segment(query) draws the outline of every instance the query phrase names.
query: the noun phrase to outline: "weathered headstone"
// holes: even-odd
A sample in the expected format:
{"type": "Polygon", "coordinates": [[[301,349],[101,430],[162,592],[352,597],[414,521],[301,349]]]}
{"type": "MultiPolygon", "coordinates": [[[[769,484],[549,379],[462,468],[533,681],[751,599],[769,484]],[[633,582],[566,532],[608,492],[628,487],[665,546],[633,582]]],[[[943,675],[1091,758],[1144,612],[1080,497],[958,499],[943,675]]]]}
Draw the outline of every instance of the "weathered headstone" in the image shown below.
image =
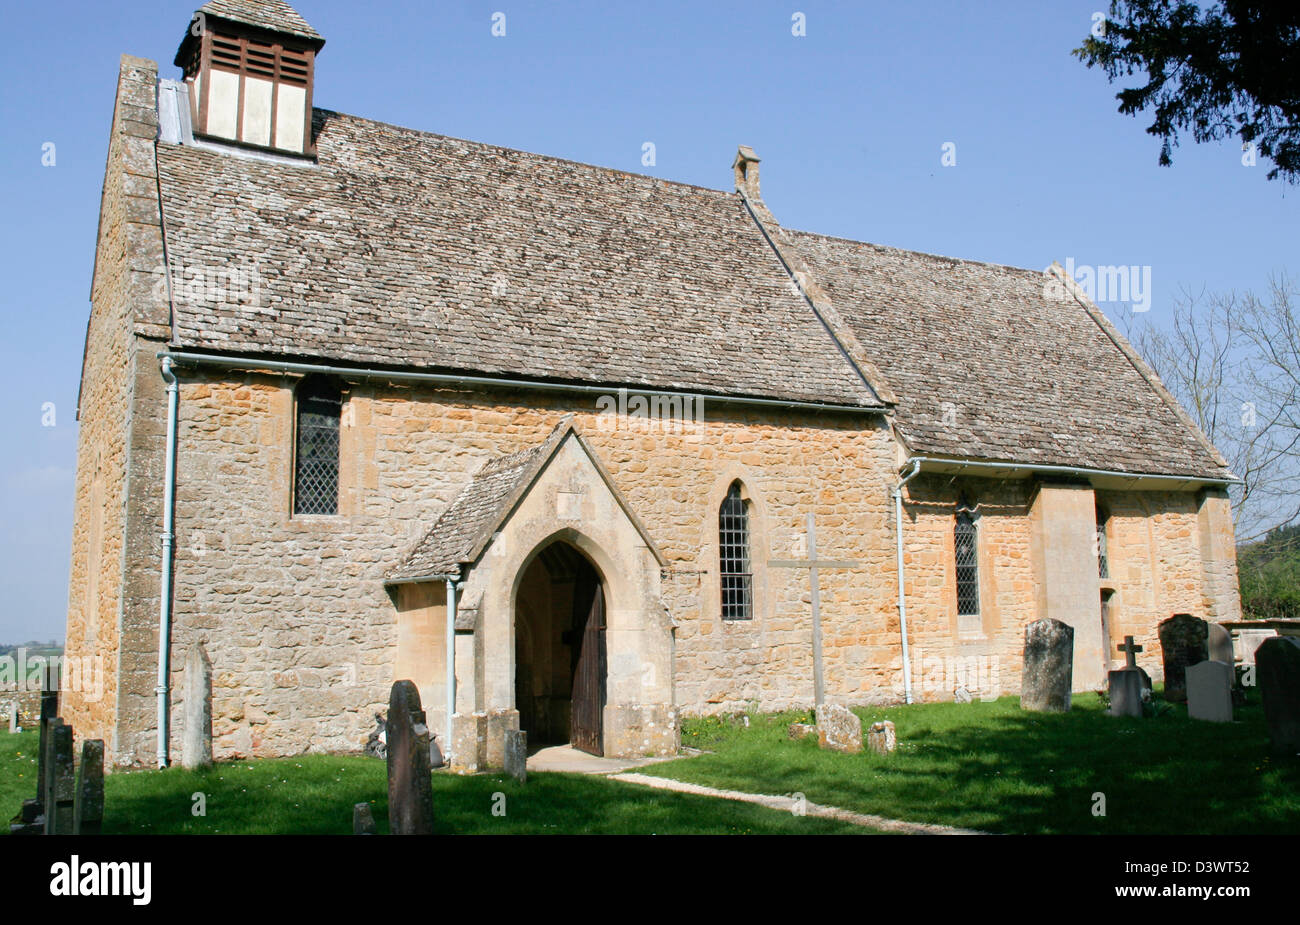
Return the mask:
{"type": "Polygon", "coordinates": [[[867,745],[870,750],[882,755],[888,755],[896,749],[896,733],[894,724],[888,720],[874,722],[869,728],[867,736],[867,745]]]}
{"type": "Polygon", "coordinates": [[[1233,669],[1225,663],[1215,660],[1208,660],[1186,668],[1186,683],[1188,714],[1190,718],[1214,722],[1231,722],[1233,718],[1232,687],[1233,681],[1233,669]]]}
{"type": "Polygon", "coordinates": [[[1262,699],[1272,749],[1276,754],[1300,755],[1300,638],[1280,636],[1266,639],[1255,652],[1256,676],[1262,699]]]}
{"type": "Polygon", "coordinates": [[[1126,656],[1126,668],[1108,672],[1108,690],[1110,701],[1109,713],[1113,716],[1128,716],[1140,718],[1143,714],[1144,695],[1149,692],[1149,680],[1136,664],[1136,655],[1145,648],[1136,644],[1132,635],[1125,636],[1125,642],[1116,648],[1126,656]]]}
{"type": "Polygon", "coordinates": [[[186,769],[210,768],[213,763],[211,693],[212,689],[211,664],[204,648],[201,644],[191,648],[186,664],[184,683],[184,714],[182,746],[182,766],[186,769]]]}
{"type": "Polygon", "coordinates": [[[44,833],[44,818],[41,813],[39,803],[34,799],[27,799],[22,802],[19,813],[10,820],[10,835],[39,835],[44,833]]]}
{"type": "Polygon", "coordinates": [[[386,758],[386,721],[382,713],[375,713],[376,728],[369,735],[363,753],[368,756],[382,758],[386,758]]]}
{"type": "Polygon", "coordinates": [[[1209,658],[1207,621],[1185,613],[1175,615],[1159,624],[1158,630],[1164,670],[1164,696],[1166,700],[1180,702],[1186,699],[1185,669],[1209,658]]]}
{"type": "Polygon", "coordinates": [[[862,748],[862,737],[861,720],[848,708],[833,704],[823,704],[816,707],[816,719],[820,747],[850,753],[859,753],[862,748]]]}
{"type": "Polygon", "coordinates": [[[433,812],[430,755],[430,734],[418,691],[413,681],[401,680],[394,683],[391,690],[386,726],[386,734],[390,833],[396,835],[433,834],[433,812]]]}
{"type": "Polygon", "coordinates": [[[526,781],[527,775],[526,767],[527,753],[527,733],[521,730],[507,729],[505,733],[504,750],[504,764],[505,772],[522,783],[526,781]]]}
{"type": "Polygon", "coordinates": [[[9,713],[9,734],[15,734],[21,732],[20,714],[18,705],[15,701],[11,706],[9,713]]]}
{"type": "Polygon", "coordinates": [[[1074,628],[1056,619],[1043,618],[1026,626],[1023,653],[1022,688],[1020,704],[1022,709],[1036,711],[1067,712],[1071,707],[1074,628]]]}
{"type": "Polygon", "coordinates": [[[76,785],[72,727],[56,717],[49,725],[45,766],[45,835],[64,835],[73,833],[76,785]]]}
{"type": "Polygon", "coordinates": [[[354,815],[353,819],[355,835],[375,835],[377,831],[371,807],[367,802],[354,804],[354,815]]]}
{"type": "Polygon", "coordinates": [[[47,803],[45,790],[46,786],[46,760],[50,726],[58,718],[58,691],[56,686],[50,683],[52,672],[47,666],[41,695],[40,708],[38,749],[37,790],[36,800],[41,812],[43,813],[47,803]]]}
{"type": "Polygon", "coordinates": [[[1219,623],[1207,623],[1207,640],[1208,656],[1210,660],[1222,662],[1232,668],[1235,664],[1235,657],[1232,636],[1228,630],[1219,623]]]}
{"type": "Polygon", "coordinates": [[[73,834],[100,834],[104,808],[104,745],[102,740],[85,740],[82,745],[81,760],[77,769],[73,819],[73,834]]]}

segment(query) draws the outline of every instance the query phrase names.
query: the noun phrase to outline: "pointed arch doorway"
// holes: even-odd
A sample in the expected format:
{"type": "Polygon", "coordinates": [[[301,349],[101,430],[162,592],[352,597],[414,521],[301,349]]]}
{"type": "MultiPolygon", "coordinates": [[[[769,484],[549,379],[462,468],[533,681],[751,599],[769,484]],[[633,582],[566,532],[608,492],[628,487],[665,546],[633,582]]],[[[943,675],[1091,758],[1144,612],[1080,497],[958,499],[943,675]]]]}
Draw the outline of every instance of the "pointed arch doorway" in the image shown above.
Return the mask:
{"type": "Polygon", "coordinates": [[[574,546],[560,539],[541,550],[525,570],[517,596],[515,610],[515,701],[521,729],[527,732],[530,745],[567,744],[596,756],[604,753],[603,715],[607,699],[608,658],[605,584],[593,563],[574,546]]]}

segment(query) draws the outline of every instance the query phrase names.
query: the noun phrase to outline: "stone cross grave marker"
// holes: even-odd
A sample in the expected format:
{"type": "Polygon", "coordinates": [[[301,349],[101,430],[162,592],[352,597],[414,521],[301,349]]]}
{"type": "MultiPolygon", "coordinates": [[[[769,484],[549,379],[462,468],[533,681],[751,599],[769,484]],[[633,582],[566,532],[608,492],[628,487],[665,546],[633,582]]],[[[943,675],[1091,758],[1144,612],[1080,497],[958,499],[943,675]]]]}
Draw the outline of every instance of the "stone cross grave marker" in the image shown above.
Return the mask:
{"type": "Polygon", "coordinates": [[[1108,688],[1110,700],[1110,716],[1128,716],[1140,718],[1143,714],[1143,680],[1142,673],[1136,662],[1137,653],[1144,651],[1144,647],[1136,644],[1132,635],[1125,636],[1125,642],[1116,648],[1126,655],[1126,668],[1108,672],[1108,688]]]}
{"type": "Polygon", "coordinates": [[[1280,636],[1266,639],[1255,652],[1257,679],[1261,694],[1272,750],[1278,754],[1293,755],[1300,754],[1300,638],[1280,636]]]}
{"type": "Polygon", "coordinates": [[[73,834],[76,785],[72,727],[57,718],[49,725],[45,766],[45,835],[64,835],[73,834]]]}
{"type": "Polygon", "coordinates": [[[210,768],[213,763],[212,741],[211,678],[211,664],[204,648],[201,644],[191,648],[186,664],[184,682],[184,718],[182,746],[182,766],[186,769],[210,768]]]}
{"type": "Polygon", "coordinates": [[[102,740],[85,740],[82,747],[81,761],[77,769],[73,818],[73,834],[100,834],[104,807],[104,769],[103,765],[104,745],[102,740]]]}
{"type": "Polygon", "coordinates": [[[398,680],[391,688],[386,730],[390,834],[401,835],[433,833],[433,813],[430,758],[430,735],[417,687],[409,680],[398,680]]]}
{"type": "Polygon", "coordinates": [[[817,559],[814,515],[810,512],[806,516],[807,534],[807,559],[794,559],[790,560],[772,559],[768,562],[769,567],[807,569],[810,575],[814,690],[814,704],[819,710],[824,700],[824,688],[820,607],[819,569],[852,568],[858,567],[861,563],[854,561],[821,560],[817,559]]]}
{"type": "Polygon", "coordinates": [[[1208,660],[1186,668],[1186,683],[1188,714],[1190,718],[1214,722],[1231,722],[1233,718],[1232,689],[1233,683],[1233,669],[1225,663],[1215,660],[1208,660]]]}
{"type": "Polygon", "coordinates": [[[1162,651],[1164,674],[1164,695],[1166,700],[1182,702],[1186,699],[1185,673],[1187,668],[1209,658],[1208,641],[1208,623],[1204,620],[1185,613],[1175,615],[1159,624],[1158,632],[1162,651]]]}
{"type": "Polygon", "coordinates": [[[1020,703],[1022,709],[1036,711],[1067,712],[1071,707],[1073,647],[1074,628],[1060,621],[1045,617],[1026,626],[1023,653],[1022,688],[1020,703]]]}

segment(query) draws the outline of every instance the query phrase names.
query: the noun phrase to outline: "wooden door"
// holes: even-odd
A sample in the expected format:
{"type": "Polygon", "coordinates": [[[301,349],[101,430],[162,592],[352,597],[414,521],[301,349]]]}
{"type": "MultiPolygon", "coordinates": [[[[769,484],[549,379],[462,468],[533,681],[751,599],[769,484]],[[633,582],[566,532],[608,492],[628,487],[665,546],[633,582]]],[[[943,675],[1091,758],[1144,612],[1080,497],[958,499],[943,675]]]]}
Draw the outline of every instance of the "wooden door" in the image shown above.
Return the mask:
{"type": "MultiPolygon", "coordinates": [[[[571,744],[576,748],[594,755],[603,755],[603,710],[606,699],[606,677],[605,602],[600,582],[589,583],[584,590],[590,589],[589,603],[583,620],[580,610],[577,615],[580,621],[575,629],[579,638],[579,649],[574,670],[571,707],[571,744]]],[[[588,594],[580,594],[576,601],[580,604],[588,598],[588,594]]]]}

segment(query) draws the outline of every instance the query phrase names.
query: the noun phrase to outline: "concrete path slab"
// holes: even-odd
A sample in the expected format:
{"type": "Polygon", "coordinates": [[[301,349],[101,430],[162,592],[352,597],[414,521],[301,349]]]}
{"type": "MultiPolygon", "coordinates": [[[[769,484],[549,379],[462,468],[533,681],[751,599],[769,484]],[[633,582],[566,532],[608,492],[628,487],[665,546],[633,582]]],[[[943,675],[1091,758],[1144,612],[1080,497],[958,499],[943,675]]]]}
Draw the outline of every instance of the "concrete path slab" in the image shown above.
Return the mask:
{"type": "MultiPolygon", "coordinates": [[[[802,814],[827,818],[897,834],[952,835],[969,835],[988,834],[979,831],[933,824],[907,822],[869,814],[858,813],[830,806],[824,806],[804,800],[802,814]]],[[[796,803],[793,797],[757,794],[715,788],[675,780],[634,773],[615,773],[608,775],[610,779],[661,789],[757,804],[773,809],[791,813],[796,803]]]]}
{"type": "Polygon", "coordinates": [[[622,759],[594,756],[565,744],[542,748],[527,758],[526,768],[530,772],[563,772],[608,775],[651,764],[674,759],[669,757],[622,759]]]}

